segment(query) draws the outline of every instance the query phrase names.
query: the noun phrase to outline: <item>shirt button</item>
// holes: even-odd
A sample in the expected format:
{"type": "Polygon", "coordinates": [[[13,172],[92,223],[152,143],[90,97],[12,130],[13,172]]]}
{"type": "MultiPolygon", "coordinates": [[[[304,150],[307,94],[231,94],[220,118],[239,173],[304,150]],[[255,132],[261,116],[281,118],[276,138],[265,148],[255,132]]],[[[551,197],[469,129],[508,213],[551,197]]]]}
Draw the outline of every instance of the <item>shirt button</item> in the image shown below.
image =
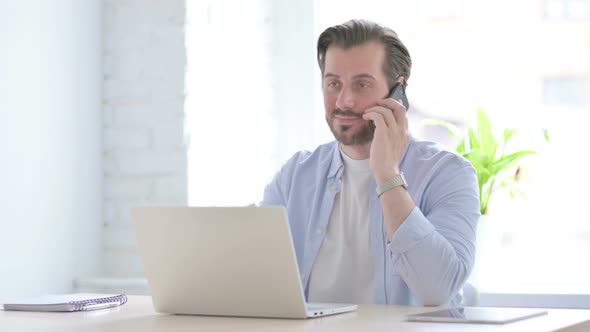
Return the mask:
{"type": "Polygon", "coordinates": [[[321,235],[322,233],[322,229],[321,228],[317,228],[315,232],[317,236],[318,235],[321,235]]]}
{"type": "Polygon", "coordinates": [[[304,280],[305,279],[305,275],[302,273],[300,274],[301,280],[304,280]]]}
{"type": "Polygon", "coordinates": [[[331,192],[335,192],[337,191],[337,187],[335,185],[331,185],[329,188],[329,189],[331,192]]]}

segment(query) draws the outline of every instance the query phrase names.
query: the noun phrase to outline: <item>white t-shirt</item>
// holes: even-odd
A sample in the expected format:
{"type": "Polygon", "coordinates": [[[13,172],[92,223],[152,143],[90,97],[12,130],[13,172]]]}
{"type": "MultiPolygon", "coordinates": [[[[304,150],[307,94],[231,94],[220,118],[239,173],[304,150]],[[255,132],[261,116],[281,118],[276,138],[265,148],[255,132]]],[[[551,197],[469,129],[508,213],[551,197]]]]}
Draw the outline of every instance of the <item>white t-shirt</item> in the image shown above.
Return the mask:
{"type": "Polygon", "coordinates": [[[311,272],[309,283],[309,302],[362,303],[373,303],[373,274],[373,259],[370,249],[369,218],[369,192],[372,175],[369,164],[369,160],[353,160],[340,150],[344,165],[341,192],[336,195],[326,234],[311,272]]]}

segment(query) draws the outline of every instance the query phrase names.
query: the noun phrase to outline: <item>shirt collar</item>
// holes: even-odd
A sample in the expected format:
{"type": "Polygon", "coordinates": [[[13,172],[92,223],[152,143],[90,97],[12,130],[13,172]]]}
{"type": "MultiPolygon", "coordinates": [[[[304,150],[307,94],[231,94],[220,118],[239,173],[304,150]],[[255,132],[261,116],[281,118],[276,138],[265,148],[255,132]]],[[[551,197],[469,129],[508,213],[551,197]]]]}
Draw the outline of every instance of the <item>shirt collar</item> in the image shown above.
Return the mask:
{"type": "Polygon", "coordinates": [[[332,152],[332,159],[330,164],[330,168],[328,174],[328,178],[332,178],[337,176],[339,172],[343,167],[343,163],[342,158],[340,154],[338,141],[334,141],[332,152]]]}
{"type": "MultiPolygon", "coordinates": [[[[338,141],[334,141],[333,144],[332,159],[330,164],[330,168],[328,174],[328,178],[332,178],[337,176],[343,167],[343,163],[342,158],[340,154],[339,145],[338,141]]],[[[406,146],[404,152],[400,161],[400,170],[404,162],[410,146],[414,141],[414,137],[410,135],[408,144],[406,146]]]]}

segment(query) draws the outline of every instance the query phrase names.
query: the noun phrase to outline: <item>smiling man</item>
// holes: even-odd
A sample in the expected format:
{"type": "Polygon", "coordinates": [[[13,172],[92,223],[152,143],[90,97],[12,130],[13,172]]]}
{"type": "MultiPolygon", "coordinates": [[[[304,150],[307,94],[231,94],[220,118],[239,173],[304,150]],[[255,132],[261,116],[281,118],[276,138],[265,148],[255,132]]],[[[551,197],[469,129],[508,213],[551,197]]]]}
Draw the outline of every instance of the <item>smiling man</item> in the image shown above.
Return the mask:
{"type": "Polygon", "coordinates": [[[280,205],[286,207],[305,294],[310,302],[367,303],[428,305],[459,304],[462,300],[459,292],[474,264],[475,230],[479,214],[479,200],[476,172],[467,160],[445,149],[438,144],[413,138],[409,133],[405,107],[398,101],[386,97],[396,83],[406,86],[410,75],[411,63],[409,52],[393,30],[366,20],[353,20],[324,30],[318,39],[317,58],[321,72],[326,120],[336,140],[321,146],[312,152],[303,151],[296,154],[283,166],[266,188],[262,205],[280,205]]]}

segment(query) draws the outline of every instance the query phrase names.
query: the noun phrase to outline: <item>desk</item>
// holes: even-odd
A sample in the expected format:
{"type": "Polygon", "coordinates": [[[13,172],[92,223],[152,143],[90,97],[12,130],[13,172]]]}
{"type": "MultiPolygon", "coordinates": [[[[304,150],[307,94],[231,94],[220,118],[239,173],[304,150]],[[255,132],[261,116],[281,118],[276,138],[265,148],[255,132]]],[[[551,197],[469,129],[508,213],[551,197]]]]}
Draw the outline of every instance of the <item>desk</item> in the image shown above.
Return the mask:
{"type": "Polygon", "coordinates": [[[169,315],[155,313],[149,296],[129,296],[128,303],[119,307],[88,312],[62,313],[49,313],[0,311],[0,331],[173,331],[313,331],[336,331],[340,332],[355,331],[466,331],[474,332],[481,331],[566,331],[575,332],[590,331],[590,310],[550,309],[548,315],[503,325],[489,325],[405,322],[405,315],[433,310],[433,308],[403,306],[363,305],[355,312],[304,320],[270,319],[224,317],[169,315]]]}

